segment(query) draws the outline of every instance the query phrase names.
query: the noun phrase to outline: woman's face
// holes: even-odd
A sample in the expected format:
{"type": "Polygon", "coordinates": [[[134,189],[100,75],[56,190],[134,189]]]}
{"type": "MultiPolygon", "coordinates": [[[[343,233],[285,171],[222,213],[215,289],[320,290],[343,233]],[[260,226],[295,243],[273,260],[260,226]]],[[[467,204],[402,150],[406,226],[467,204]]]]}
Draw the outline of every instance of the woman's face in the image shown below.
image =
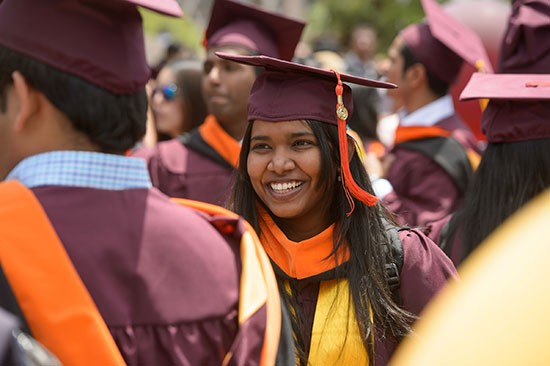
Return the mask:
{"type": "Polygon", "coordinates": [[[184,119],[184,102],[181,96],[181,91],[177,89],[175,77],[174,73],[169,68],[163,68],[157,77],[156,84],[151,100],[152,110],[156,126],[158,132],[174,137],[179,135],[187,130],[184,119]]]}
{"type": "Polygon", "coordinates": [[[271,122],[256,120],[251,131],[250,149],[247,160],[247,171],[250,177],[252,186],[260,199],[276,217],[278,223],[282,223],[281,228],[290,237],[287,229],[302,240],[320,232],[330,225],[329,207],[333,197],[325,197],[325,184],[320,184],[322,164],[318,141],[311,128],[305,121],[271,122]]]}

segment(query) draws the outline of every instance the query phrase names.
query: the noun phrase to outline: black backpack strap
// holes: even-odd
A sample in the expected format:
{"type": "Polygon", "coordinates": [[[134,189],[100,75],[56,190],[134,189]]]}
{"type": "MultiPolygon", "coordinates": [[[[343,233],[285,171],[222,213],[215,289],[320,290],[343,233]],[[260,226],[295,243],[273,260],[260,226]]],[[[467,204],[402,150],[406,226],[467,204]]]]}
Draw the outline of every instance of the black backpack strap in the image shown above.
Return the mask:
{"type": "Polygon", "coordinates": [[[1,265],[0,266],[0,307],[4,309],[18,318],[19,322],[19,329],[28,334],[31,334],[30,329],[27,323],[22,311],[19,306],[14,294],[5,274],[1,265]]]}
{"type": "Polygon", "coordinates": [[[452,241],[447,236],[448,232],[449,232],[451,220],[450,220],[445,223],[445,224],[440,231],[439,238],[439,245],[442,250],[450,257],[450,255],[452,248],[452,241]]]}
{"type": "Polygon", "coordinates": [[[294,352],[295,348],[290,315],[289,311],[281,298],[281,308],[282,314],[281,321],[281,327],[279,343],[275,365],[276,366],[285,366],[294,364],[296,356],[294,352]]]}
{"type": "Polygon", "coordinates": [[[211,160],[221,165],[230,169],[234,169],[226,160],[203,139],[198,129],[195,128],[188,133],[179,136],[178,138],[182,144],[189,148],[198,152],[207,157],[211,160]]]}
{"type": "Polygon", "coordinates": [[[398,233],[401,230],[406,228],[398,228],[386,221],[384,222],[387,238],[388,238],[386,250],[390,252],[386,254],[387,261],[385,265],[387,282],[393,298],[396,303],[400,305],[401,301],[399,290],[400,288],[400,275],[403,265],[404,260],[402,243],[398,233]]]}
{"type": "Polygon", "coordinates": [[[465,193],[466,190],[473,174],[473,170],[469,159],[465,149],[458,141],[451,137],[434,137],[429,138],[407,141],[399,144],[398,147],[416,151],[421,153],[435,161],[453,180],[461,193],[465,193]]]}

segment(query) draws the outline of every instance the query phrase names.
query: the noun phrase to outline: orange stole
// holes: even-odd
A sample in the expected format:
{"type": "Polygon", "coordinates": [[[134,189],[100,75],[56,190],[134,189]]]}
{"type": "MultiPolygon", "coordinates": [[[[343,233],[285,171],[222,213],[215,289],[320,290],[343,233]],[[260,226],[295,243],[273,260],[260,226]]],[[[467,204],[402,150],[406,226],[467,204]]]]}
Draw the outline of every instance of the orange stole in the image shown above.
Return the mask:
{"type": "MultiPolygon", "coordinates": [[[[269,256],[277,265],[282,270],[290,277],[298,279],[302,279],[314,276],[328,271],[336,267],[336,263],[333,256],[329,256],[333,249],[333,240],[334,224],[313,238],[308,239],[301,242],[294,242],[286,238],[285,234],[280,230],[266,211],[260,208],[259,212],[260,228],[261,228],[260,239],[265,250],[269,256]]],[[[346,246],[341,246],[336,253],[336,257],[339,265],[345,262],[349,259],[349,251],[346,246]]]]}
{"type": "Polygon", "coordinates": [[[0,241],[0,261],[20,307],[35,338],[55,354],[64,365],[92,366],[97,365],[126,365],[109,331],[92,299],[71,262],[41,205],[31,191],[16,181],[9,181],[0,184],[0,221],[2,237],[0,241]]]}
{"type": "Polygon", "coordinates": [[[396,130],[395,135],[395,143],[396,145],[403,142],[414,140],[427,138],[434,137],[448,137],[452,134],[450,131],[437,127],[432,126],[428,127],[416,126],[407,127],[403,127],[399,126],[396,130]]]}
{"type": "MultiPolygon", "coordinates": [[[[261,354],[260,366],[275,365],[281,328],[281,306],[278,288],[271,264],[258,239],[253,228],[244,220],[246,230],[242,236],[240,250],[242,265],[242,271],[240,281],[240,295],[238,320],[241,325],[266,303],[267,315],[265,336],[261,354]]],[[[237,219],[238,215],[221,207],[201,202],[183,199],[172,198],[173,202],[201,211],[213,216],[219,215],[233,219],[237,219]]],[[[231,223],[223,224],[223,222],[216,227],[221,233],[230,234],[236,229],[231,223]]],[[[229,353],[224,360],[223,365],[227,365],[231,360],[232,355],[229,353]]]]}
{"type": "MultiPolygon", "coordinates": [[[[403,127],[399,126],[396,130],[395,139],[395,144],[397,144],[409,141],[427,138],[436,137],[449,137],[453,134],[449,131],[438,127],[431,126],[429,127],[415,126],[407,127],[403,127]]],[[[474,172],[480,164],[481,156],[477,152],[469,148],[465,148],[467,157],[472,168],[474,172]]]]}
{"type": "MultiPolygon", "coordinates": [[[[329,227],[324,231],[313,238],[302,241],[298,243],[288,239],[265,210],[259,208],[260,229],[261,227],[260,240],[265,250],[269,256],[277,265],[281,269],[290,277],[300,279],[311,277],[328,271],[335,268],[337,264],[334,259],[330,254],[333,249],[333,242],[334,224],[329,227]]],[[[341,246],[336,253],[336,258],[338,258],[338,265],[348,261],[349,257],[349,252],[346,247],[341,246]]]]}
{"type": "Polygon", "coordinates": [[[240,143],[231,137],[219,124],[214,116],[208,115],[202,125],[200,125],[198,129],[201,136],[225,161],[235,168],[237,169],[241,147],[240,143]]]}

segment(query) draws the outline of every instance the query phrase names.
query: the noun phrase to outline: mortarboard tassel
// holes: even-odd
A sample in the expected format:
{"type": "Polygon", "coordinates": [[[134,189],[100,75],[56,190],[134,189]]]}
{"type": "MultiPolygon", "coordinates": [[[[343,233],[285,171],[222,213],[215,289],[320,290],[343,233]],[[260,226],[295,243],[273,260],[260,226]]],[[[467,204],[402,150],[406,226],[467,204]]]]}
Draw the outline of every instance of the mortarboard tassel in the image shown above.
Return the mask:
{"type": "MultiPolygon", "coordinates": [[[[486,73],[485,63],[482,59],[478,59],[475,64],[475,66],[478,72],[486,73]]],[[[489,99],[485,98],[479,100],[480,107],[482,112],[485,110],[489,102],[489,99]]]]}
{"type": "Polygon", "coordinates": [[[346,121],[348,117],[348,112],[343,103],[343,87],[340,75],[337,71],[331,70],[337,76],[338,83],[335,89],[337,98],[336,113],[338,120],[338,132],[339,140],[340,160],[342,183],[347,198],[350,205],[350,210],[347,214],[348,217],[353,213],[355,206],[353,199],[354,197],[365,203],[368,206],[373,206],[377,204],[378,199],[374,196],[363,190],[353,179],[349,166],[347,131],[346,121]]]}

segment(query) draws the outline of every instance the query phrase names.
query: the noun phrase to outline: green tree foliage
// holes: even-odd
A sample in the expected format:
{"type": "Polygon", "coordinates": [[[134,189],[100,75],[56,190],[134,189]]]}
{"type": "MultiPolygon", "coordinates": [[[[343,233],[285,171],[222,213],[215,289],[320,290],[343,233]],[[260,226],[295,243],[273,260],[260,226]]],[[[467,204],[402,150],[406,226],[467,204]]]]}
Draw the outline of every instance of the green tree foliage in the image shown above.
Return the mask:
{"type": "Polygon", "coordinates": [[[318,0],[311,3],[308,16],[308,25],[305,37],[309,41],[322,34],[331,34],[340,38],[345,47],[351,30],[357,23],[367,23],[371,25],[377,30],[379,39],[379,52],[384,53],[397,33],[403,28],[412,23],[422,20],[424,14],[419,0],[318,0]]]}
{"type": "Polygon", "coordinates": [[[169,32],[175,40],[181,42],[184,46],[196,52],[201,50],[203,48],[201,44],[203,31],[196,25],[191,17],[185,16],[182,18],[174,18],[166,16],[141,8],[140,10],[143,20],[144,32],[153,35],[162,32],[169,32]]]}

